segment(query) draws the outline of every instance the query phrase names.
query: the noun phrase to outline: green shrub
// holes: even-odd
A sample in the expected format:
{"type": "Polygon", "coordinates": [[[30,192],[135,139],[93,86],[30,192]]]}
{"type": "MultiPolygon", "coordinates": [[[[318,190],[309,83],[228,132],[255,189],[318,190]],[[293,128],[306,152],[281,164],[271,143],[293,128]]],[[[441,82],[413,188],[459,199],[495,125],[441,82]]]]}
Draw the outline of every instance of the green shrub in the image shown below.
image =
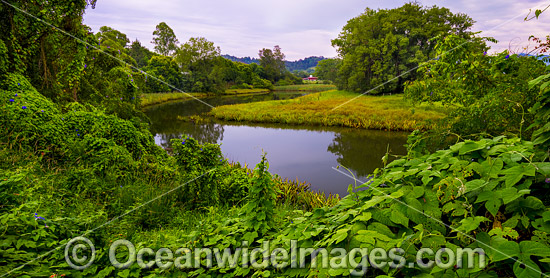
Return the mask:
{"type": "Polygon", "coordinates": [[[220,203],[219,191],[222,179],[220,166],[224,165],[223,157],[219,145],[207,143],[203,145],[199,144],[197,140],[193,138],[188,137],[184,139],[172,139],[171,142],[175,159],[180,166],[186,178],[189,182],[182,187],[182,196],[187,204],[190,208],[198,208],[206,206],[214,206],[220,203]]]}

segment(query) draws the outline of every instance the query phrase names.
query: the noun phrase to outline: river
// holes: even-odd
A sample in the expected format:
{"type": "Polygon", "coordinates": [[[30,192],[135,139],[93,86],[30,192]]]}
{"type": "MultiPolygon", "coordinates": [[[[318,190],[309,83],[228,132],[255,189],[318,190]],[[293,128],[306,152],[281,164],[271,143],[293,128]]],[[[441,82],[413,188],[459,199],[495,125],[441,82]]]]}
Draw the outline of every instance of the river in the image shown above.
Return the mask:
{"type": "MultiPolygon", "coordinates": [[[[287,125],[261,124],[230,122],[213,122],[201,124],[178,120],[177,116],[188,116],[208,112],[210,107],[195,100],[186,100],[166,103],[148,107],[143,111],[152,121],[152,130],[157,144],[168,148],[170,139],[188,135],[202,142],[220,143],[222,152],[229,161],[239,162],[243,165],[246,164],[251,168],[260,161],[262,152],[265,151],[270,165],[269,171],[284,178],[296,179],[310,183],[312,189],[346,196],[348,185],[354,183],[353,179],[333,169],[339,165],[346,167],[361,181],[376,168],[383,166],[381,159],[389,146],[391,154],[402,155],[406,154],[405,144],[408,133],[331,127],[310,127],[287,125]]],[[[212,97],[201,100],[213,106],[281,99],[290,99],[304,94],[296,92],[276,92],[262,95],[212,97]]]]}

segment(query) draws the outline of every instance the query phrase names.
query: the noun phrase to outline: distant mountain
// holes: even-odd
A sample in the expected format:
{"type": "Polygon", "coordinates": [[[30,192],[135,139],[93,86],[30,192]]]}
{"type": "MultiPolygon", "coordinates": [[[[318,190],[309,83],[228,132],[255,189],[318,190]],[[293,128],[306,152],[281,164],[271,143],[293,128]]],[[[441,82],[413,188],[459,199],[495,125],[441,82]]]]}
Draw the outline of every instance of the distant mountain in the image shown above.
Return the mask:
{"type": "Polygon", "coordinates": [[[302,71],[306,71],[311,68],[316,67],[318,62],[325,59],[327,59],[321,56],[313,56],[302,59],[295,61],[285,61],[285,64],[287,69],[292,72],[295,70],[302,71]]]}
{"type": "MultiPolygon", "coordinates": [[[[302,71],[300,70],[306,71],[311,68],[316,67],[318,62],[327,58],[320,56],[312,56],[306,58],[295,61],[285,61],[286,68],[291,72],[295,70],[302,71]]],[[[259,64],[260,60],[257,58],[245,57],[241,58],[230,55],[222,55],[222,57],[235,62],[241,62],[246,64],[250,64],[254,63],[259,64]]]]}

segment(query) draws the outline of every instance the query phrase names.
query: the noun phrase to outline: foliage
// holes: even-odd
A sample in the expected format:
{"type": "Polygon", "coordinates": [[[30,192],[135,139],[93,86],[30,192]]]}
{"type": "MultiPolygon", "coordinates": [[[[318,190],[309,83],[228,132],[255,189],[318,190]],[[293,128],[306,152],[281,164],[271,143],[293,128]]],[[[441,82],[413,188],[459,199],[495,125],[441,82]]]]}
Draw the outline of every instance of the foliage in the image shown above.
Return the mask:
{"type": "Polygon", "coordinates": [[[284,62],[285,56],[282,52],[280,46],[276,45],[273,50],[265,48],[259,51],[260,62],[260,66],[264,67],[264,78],[269,80],[273,83],[284,77],[286,70],[285,64],[284,62]]]}
{"type": "MultiPolygon", "coordinates": [[[[87,6],[95,7],[95,1],[80,0],[76,1],[49,1],[45,2],[27,1],[18,1],[10,5],[4,4],[0,6],[0,40],[5,47],[0,64],[7,68],[8,72],[16,74],[24,74],[30,81],[33,86],[42,88],[43,94],[51,98],[77,100],[76,92],[81,81],[85,55],[85,46],[72,38],[66,36],[54,28],[51,28],[19,11],[15,8],[24,10],[29,13],[37,16],[61,30],[69,33],[78,38],[83,39],[87,36],[88,30],[82,24],[82,16],[87,6]]],[[[3,88],[4,80],[5,75],[1,75],[0,83],[3,88]]]]}
{"type": "Polygon", "coordinates": [[[136,65],[138,68],[142,68],[146,66],[152,57],[153,57],[154,53],[150,51],[150,50],[143,46],[142,46],[140,41],[136,39],[136,40],[131,43],[128,49],[128,55],[133,58],[136,62],[136,65]]]}
{"type": "MultiPolygon", "coordinates": [[[[186,246],[190,248],[245,248],[263,250],[263,242],[270,240],[269,250],[262,251],[270,254],[273,249],[281,247],[289,249],[290,240],[295,240],[295,248],[327,248],[328,254],[319,256],[314,260],[298,261],[302,267],[290,269],[290,257],[279,261],[288,263],[279,267],[242,268],[243,256],[235,256],[234,264],[210,268],[208,259],[193,258],[200,261],[201,268],[184,270],[190,277],[223,275],[233,277],[268,275],[277,277],[306,276],[341,277],[358,270],[348,263],[340,264],[343,268],[322,268],[322,259],[333,261],[338,257],[338,253],[331,253],[336,248],[369,248],[383,248],[400,247],[404,252],[400,254],[409,262],[417,262],[416,252],[421,248],[439,249],[444,248],[482,248],[486,255],[486,268],[479,268],[478,256],[474,256],[474,269],[458,265],[445,268],[422,269],[416,263],[414,267],[391,268],[387,265],[380,267],[366,267],[358,271],[368,277],[382,276],[469,277],[475,276],[492,277],[534,277],[549,270],[544,262],[550,258],[548,234],[548,198],[539,198],[549,185],[545,181],[550,174],[550,163],[531,160],[536,157],[532,143],[515,138],[497,138],[461,142],[450,147],[425,156],[397,159],[373,175],[372,181],[359,187],[366,188],[343,199],[336,206],[320,208],[310,212],[295,211],[293,215],[273,219],[277,225],[261,234],[245,222],[251,210],[246,206],[240,209],[241,215],[213,221],[191,233],[186,246]]],[[[424,255],[426,259],[434,260],[434,255],[424,255]]]]}
{"type": "Polygon", "coordinates": [[[156,29],[153,33],[153,38],[152,42],[155,46],[154,49],[160,54],[166,56],[171,56],[177,49],[177,44],[179,43],[173,31],[165,22],[161,22],[156,27],[156,29]]]}
{"type": "Polygon", "coordinates": [[[268,171],[269,165],[266,160],[265,152],[260,162],[254,170],[249,189],[249,199],[245,206],[242,209],[243,217],[245,221],[245,225],[255,231],[260,235],[266,234],[270,230],[273,228],[273,220],[275,212],[275,202],[277,194],[271,175],[268,171]]]}
{"type": "Polygon", "coordinates": [[[528,83],[530,88],[537,86],[540,86],[540,90],[537,98],[537,102],[531,107],[529,112],[535,115],[535,120],[529,128],[535,129],[532,135],[533,143],[543,152],[544,156],[547,160],[550,156],[550,89],[548,86],[550,83],[550,74],[542,75],[528,83]]]}
{"type": "Polygon", "coordinates": [[[220,56],[221,49],[215,46],[213,42],[209,41],[203,37],[199,37],[195,38],[190,38],[189,41],[184,44],[178,49],[176,58],[178,62],[182,68],[186,68],[190,65],[194,63],[203,62],[214,59],[216,57],[220,56]]]}
{"type": "Polygon", "coordinates": [[[312,56],[302,59],[301,59],[294,61],[285,61],[285,65],[287,70],[291,72],[298,71],[305,71],[309,69],[314,68],[317,66],[319,62],[324,60],[327,59],[321,56],[312,56]]]}
{"type": "Polygon", "coordinates": [[[171,101],[176,100],[183,100],[190,99],[194,97],[198,98],[206,96],[205,94],[186,93],[176,92],[171,93],[150,93],[141,95],[140,98],[142,107],[144,107],[162,103],[171,101]]]}
{"type": "Polygon", "coordinates": [[[283,86],[277,86],[273,88],[277,91],[293,91],[312,92],[319,92],[324,91],[335,90],[337,86],[325,84],[318,84],[312,83],[314,84],[291,85],[283,86]]]}
{"type": "Polygon", "coordinates": [[[319,62],[315,70],[315,74],[319,79],[324,80],[330,81],[336,83],[338,79],[338,73],[342,60],[337,58],[333,58],[335,59],[327,59],[319,62]]]}
{"type": "Polygon", "coordinates": [[[453,14],[448,9],[436,7],[425,8],[413,2],[391,10],[382,9],[377,11],[367,8],[365,12],[359,16],[348,21],[337,39],[332,41],[342,59],[340,66],[338,84],[339,88],[361,93],[373,89],[372,94],[385,93],[398,93],[403,91],[404,82],[416,79],[417,74],[413,71],[409,72],[422,62],[435,57],[433,50],[436,42],[432,38],[437,37],[441,38],[452,33],[465,38],[472,37],[469,31],[474,21],[465,14],[453,14]]]}
{"type": "Polygon", "coordinates": [[[100,44],[104,44],[117,50],[121,50],[125,49],[127,45],[130,41],[125,34],[119,31],[107,26],[101,26],[99,32],[95,34],[100,44]]]}
{"type": "Polygon", "coordinates": [[[190,82],[185,75],[180,74],[180,69],[176,62],[171,57],[163,56],[153,56],[148,62],[147,66],[143,69],[147,72],[147,75],[151,75],[161,80],[161,81],[151,78],[147,79],[145,92],[152,93],[168,92],[173,91],[171,87],[166,84],[168,84],[176,88],[184,88],[189,87],[190,82]]]}
{"type": "Polygon", "coordinates": [[[514,55],[509,55],[506,51],[495,55],[487,55],[483,48],[478,48],[486,38],[477,38],[478,43],[473,43],[454,35],[449,35],[435,46],[436,55],[441,58],[428,62],[420,67],[421,78],[409,84],[405,91],[406,97],[417,103],[422,102],[441,102],[454,111],[436,133],[444,134],[453,133],[463,136],[481,133],[490,134],[495,136],[501,134],[515,134],[524,135],[525,129],[533,120],[533,116],[526,112],[535,103],[537,92],[527,86],[528,81],[543,73],[545,69],[544,63],[533,57],[514,55]]]}

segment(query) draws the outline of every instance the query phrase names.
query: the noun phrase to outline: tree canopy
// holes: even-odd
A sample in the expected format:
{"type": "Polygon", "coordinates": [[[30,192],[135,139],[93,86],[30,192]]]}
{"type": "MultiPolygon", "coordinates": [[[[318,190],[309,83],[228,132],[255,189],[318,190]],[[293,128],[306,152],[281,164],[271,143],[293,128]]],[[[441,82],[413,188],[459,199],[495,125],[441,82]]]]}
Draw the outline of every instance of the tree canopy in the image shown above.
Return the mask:
{"type": "Polygon", "coordinates": [[[433,49],[438,40],[449,34],[455,34],[461,37],[468,38],[472,36],[470,29],[474,22],[471,18],[464,14],[453,14],[447,8],[431,7],[423,7],[416,3],[407,3],[401,7],[389,10],[385,9],[375,10],[368,8],[363,14],[348,21],[337,38],[332,41],[333,46],[336,47],[342,62],[339,73],[341,78],[338,83],[339,87],[352,91],[363,92],[375,88],[371,93],[402,92],[404,82],[415,79],[416,73],[413,69],[423,62],[434,57],[433,49]]]}
{"type": "Polygon", "coordinates": [[[265,78],[273,82],[275,82],[282,78],[285,74],[286,70],[285,61],[284,63],[285,56],[282,52],[280,47],[277,45],[272,49],[274,50],[264,48],[259,51],[260,64],[264,69],[265,78]]]}
{"type": "Polygon", "coordinates": [[[158,53],[162,55],[169,56],[173,54],[177,49],[177,45],[179,42],[174,32],[165,22],[161,22],[156,26],[156,30],[153,33],[153,38],[152,43],[155,44],[154,50],[158,53]]]}

